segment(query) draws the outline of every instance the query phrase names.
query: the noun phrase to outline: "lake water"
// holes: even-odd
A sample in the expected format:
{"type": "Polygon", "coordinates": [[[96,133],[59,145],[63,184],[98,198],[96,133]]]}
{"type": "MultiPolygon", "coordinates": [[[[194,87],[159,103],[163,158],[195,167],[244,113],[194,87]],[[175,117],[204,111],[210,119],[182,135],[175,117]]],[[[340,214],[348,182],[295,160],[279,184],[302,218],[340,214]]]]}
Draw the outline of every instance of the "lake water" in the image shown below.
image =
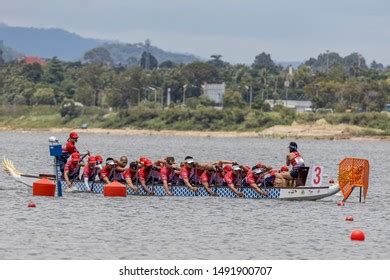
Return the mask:
{"type": "MultiPolygon", "coordinates": [[[[339,141],[297,140],[301,152],[309,165],[321,163],[329,177],[337,176],[337,163],[346,156],[363,157],[370,160],[371,167],[369,192],[366,203],[358,203],[358,191],[354,192],[350,201],[343,207],[337,207],[336,202],[342,198],[335,196],[315,202],[306,201],[294,202],[272,200],[228,199],[219,198],[151,197],[104,198],[101,194],[66,194],[61,198],[33,197],[31,189],[15,182],[4,173],[0,171],[0,259],[390,259],[390,253],[390,195],[389,164],[390,142],[380,141],[339,141]],[[352,242],[349,238],[352,229],[363,229],[366,234],[366,242],[352,242]],[[26,207],[31,199],[38,205],[35,209],[26,207]],[[352,215],[356,221],[348,223],[344,220],[347,215],[352,215]]],[[[116,157],[127,154],[131,160],[147,154],[154,160],[172,154],[178,161],[191,154],[199,162],[226,159],[251,164],[261,161],[279,168],[283,164],[289,139],[168,137],[103,135],[82,133],[78,146],[80,150],[88,148],[94,153],[116,157]]],[[[51,160],[48,154],[48,133],[28,132],[0,132],[0,156],[10,158],[20,170],[31,174],[52,172],[51,160]]],[[[57,135],[62,142],[66,141],[66,134],[57,135]]]]}

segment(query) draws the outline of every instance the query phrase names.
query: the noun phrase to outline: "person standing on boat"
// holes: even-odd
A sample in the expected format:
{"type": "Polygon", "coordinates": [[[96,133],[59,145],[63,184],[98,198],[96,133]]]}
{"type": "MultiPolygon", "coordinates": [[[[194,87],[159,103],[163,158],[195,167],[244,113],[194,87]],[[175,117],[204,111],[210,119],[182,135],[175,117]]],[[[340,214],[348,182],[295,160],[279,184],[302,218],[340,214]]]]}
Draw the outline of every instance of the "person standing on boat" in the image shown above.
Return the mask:
{"type": "Polygon", "coordinates": [[[88,160],[88,164],[84,167],[83,172],[83,180],[87,191],[91,191],[91,189],[89,185],[89,182],[94,182],[99,170],[96,165],[96,157],[94,156],[89,156],[88,160]]]}
{"type": "Polygon", "coordinates": [[[140,183],[144,190],[148,195],[154,195],[154,192],[149,190],[147,186],[148,181],[150,181],[151,177],[152,173],[151,175],[153,164],[153,162],[149,159],[146,157],[141,157],[139,161],[141,165],[137,173],[137,179],[138,177],[140,183]]]}
{"type": "Polygon", "coordinates": [[[73,184],[74,180],[76,180],[79,176],[81,165],[80,163],[81,159],[80,154],[77,152],[73,152],[75,153],[72,153],[71,157],[67,162],[64,167],[64,179],[67,185],[67,188],[71,189],[73,184]]]}
{"type": "Polygon", "coordinates": [[[113,181],[115,173],[115,162],[113,158],[110,157],[106,159],[106,164],[100,172],[99,174],[100,180],[107,184],[111,183],[113,181]]]}
{"type": "Polygon", "coordinates": [[[241,183],[242,173],[241,167],[237,164],[235,162],[229,169],[227,165],[223,168],[225,169],[224,181],[226,184],[232,191],[235,194],[239,197],[243,197],[244,193],[243,192],[239,192],[237,188],[241,183]]]}
{"type": "Polygon", "coordinates": [[[137,193],[138,191],[138,187],[134,185],[133,180],[136,178],[138,170],[138,162],[134,161],[130,163],[129,168],[126,169],[123,175],[127,185],[133,192],[137,193]]]}
{"type": "Polygon", "coordinates": [[[78,140],[79,135],[75,132],[71,132],[67,140],[67,143],[62,146],[62,154],[59,158],[58,156],[58,164],[59,162],[61,172],[64,173],[64,167],[68,159],[73,153],[78,152],[77,147],[76,149],[76,144],[78,140]]]}
{"type": "Polygon", "coordinates": [[[185,160],[181,165],[180,170],[180,178],[184,183],[192,192],[195,192],[199,189],[190,182],[192,181],[194,182],[193,178],[196,176],[196,167],[195,169],[196,164],[191,156],[187,156],[186,155],[185,160]]]}
{"type": "Polygon", "coordinates": [[[244,185],[245,185],[255,190],[255,192],[259,194],[260,195],[267,196],[267,192],[263,190],[262,190],[258,187],[262,182],[264,178],[265,169],[260,168],[254,165],[250,171],[249,169],[243,181],[244,185]]]}

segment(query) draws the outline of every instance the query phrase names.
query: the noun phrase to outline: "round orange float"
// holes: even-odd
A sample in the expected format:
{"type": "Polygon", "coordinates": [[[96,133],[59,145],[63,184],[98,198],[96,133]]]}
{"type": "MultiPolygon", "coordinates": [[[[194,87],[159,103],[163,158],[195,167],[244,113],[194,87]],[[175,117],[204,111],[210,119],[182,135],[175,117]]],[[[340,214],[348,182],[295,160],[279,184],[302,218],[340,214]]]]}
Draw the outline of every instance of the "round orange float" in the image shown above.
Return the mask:
{"type": "Polygon", "coordinates": [[[113,182],[105,185],[103,191],[104,196],[113,197],[126,197],[127,195],[127,190],[126,186],[116,181],[113,182]]]}
{"type": "Polygon", "coordinates": [[[352,239],[350,240],[357,241],[364,241],[365,239],[365,235],[363,231],[359,230],[354,230],[351,234],[350,238],[352,239]]]}

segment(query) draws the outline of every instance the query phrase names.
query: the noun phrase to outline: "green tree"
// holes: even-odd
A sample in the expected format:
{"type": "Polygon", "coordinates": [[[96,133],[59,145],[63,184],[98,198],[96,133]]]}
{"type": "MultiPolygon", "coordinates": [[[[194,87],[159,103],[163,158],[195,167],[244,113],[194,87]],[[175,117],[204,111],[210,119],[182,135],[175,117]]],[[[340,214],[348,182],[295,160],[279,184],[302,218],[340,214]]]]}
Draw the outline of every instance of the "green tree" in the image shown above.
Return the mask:
{"type": "Polygon", "coordinates": [[[96,47],[98,48],[94,48],[88,51],[84,54],[84,60],[88,63],[92,63],[109,65],[113,65],[115,63],[114,62],[109,51],[106,48],[102,47],[96,47]]]}
{"type": "Polygon", "coordinates": [[[54,92],[52,88],[39,88],[34,92],[33,97],[33,99],[35,104],[44,105],[54,105],[55,103],[55,99],[54,92]]]}
{"type": "Polygon", "coordinates": [[[146,70],[156,69],[158,66],[158,62],[156,58],[151,54],[144,51],[141,56],[140,65],[143,68],[141,69],[146,69],[147,67],[147,59],[149,59],[149,69],[146,70]]]}
{"type": "Polygon", "coordinates": [[[253,62],[252,67],[256,69],[260,69],[264,68],[274,73],[277,71],[277,67],[275,63],[271,58],[270,54],[268,54],[264,52],[261,53],[255,57],[254,64],[253,62]]]}
{"type": "Polygon", "coordinates": [[[64,70],[62,64],[57,58],[58,57],[54,57],[49,61],[47,71],[45,74],[46,75],[45,80],[50,84],[57,84],[61,83],[64,79],[64,70]]]}
{"type": "Polygon", "coordinates": [[[246,104],[242,97],[241,93],[237,91],[233,91],[227,90],[224,95],[223,104],[224,107],[229,108],[237,107],[239,108],[243,108],[247,105],[246,104]]]}
{"type": "Polygon", "coordinates": [[[40,82],[42,78],[44,73],[43,69],[41,65],[37,63],[32,63],[34,64],[24,64],[22,72],[25,77],[30,81],[36,83],[40,82]]]}

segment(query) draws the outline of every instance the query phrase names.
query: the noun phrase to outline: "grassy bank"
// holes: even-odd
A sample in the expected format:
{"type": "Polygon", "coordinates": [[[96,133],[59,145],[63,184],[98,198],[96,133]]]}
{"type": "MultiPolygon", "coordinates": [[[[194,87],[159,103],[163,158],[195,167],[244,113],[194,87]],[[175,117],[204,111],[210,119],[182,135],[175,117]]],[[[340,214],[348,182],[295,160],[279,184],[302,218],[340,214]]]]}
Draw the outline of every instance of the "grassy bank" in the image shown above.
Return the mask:
{"type": "Polygon", "coordinates": [[[77,128],[86,122],[90,128],[117,129],[124,128],[156,130],[201,131],[224,131],[264,133],[271,136],[300,136],[304,131],[306,136],[310,136],[310,130],[317,130],[316,134],[324,130],[327,137],[333,134],[341,134],[345,136],[390,136],[390,116],[386,113],[346,113],[324,114],[306,113],[298,114],[291,110],[283,108],[273,112],[262,112],[257,110],[239,109],[238,108],[218,110],[206,107],[200,107],[195,110],[178,106],[164,109],[150,105],[146,105],[126,110],[112,111],[102,108],[85,108],[83,114],[75,118],[62,118],[59,113],[59,108],[55,106],[0,106],[0,126],[13,129],[77,128]]]}

